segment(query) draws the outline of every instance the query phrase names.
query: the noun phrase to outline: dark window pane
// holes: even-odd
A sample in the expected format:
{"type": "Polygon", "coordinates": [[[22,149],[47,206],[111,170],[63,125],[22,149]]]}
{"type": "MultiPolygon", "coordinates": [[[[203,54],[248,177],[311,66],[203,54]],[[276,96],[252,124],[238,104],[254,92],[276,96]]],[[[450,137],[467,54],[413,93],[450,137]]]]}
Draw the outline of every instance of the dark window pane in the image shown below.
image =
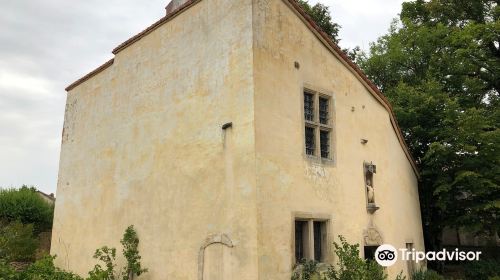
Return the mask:
{"type": "Polygon", "coordinates": [[[306,154],[309,155],[314,155],[315,147],[315,132],[314,134],[315,129],[311,127],[307,127],[306,125],[305,130],[305,138],[306,154]]]}
{"type": "Polygon", "coordinates": [[[375,252],[378,247],[379,246],[365,246],[364,248],[364,252],[365,260],[375,260],[375,252]]]}
{"type": "Polygon", "coordinates": [[[304,114],[305,120],[312,121],[314,121],[314,95],[309,93],[304,93],[304,114]]]}
{"type": "Polygon", "coordinates": [[[322,233],[325,222],[314,222],[314,260],[318,261],[322,261],[322,252],[323,246],[322,233]]]}
{"type": "Polygon", "coordinates": [[[319,97],[319,115],[320,123],[323,124],[328,124],[329,114],[329,104],[328,99],[319,97]]]}
{"type": "Polygon", "coordinates": [[[321,130],[320,133],[320,141],[321,157],[324,158],[329,158],[330,152],[330,132],[321,130]]]}
{"type": "Polygon", "coordinates": [[[306,222],[304,221],[295,221],[295,254],[296,262],[298,263],[302,261],[305,257],[304,252],[304,244],[303,239],[304,241],[304,234],[303,236],[304,230],[304,226],[305,228],[306,222]]]}

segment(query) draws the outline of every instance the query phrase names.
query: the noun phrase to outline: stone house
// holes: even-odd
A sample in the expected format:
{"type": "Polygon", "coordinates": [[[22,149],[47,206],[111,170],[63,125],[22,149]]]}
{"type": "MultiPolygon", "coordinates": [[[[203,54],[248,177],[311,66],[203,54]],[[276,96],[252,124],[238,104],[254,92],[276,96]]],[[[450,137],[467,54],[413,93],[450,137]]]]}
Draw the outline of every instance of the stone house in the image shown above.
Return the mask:
{"type": "MultiPolygon", "coordinates": [[[[119,241],[125,228],[133,223],[139,233],[142,262],[150,271],[139,279],[289,279],[297,261],[305,258],[327,263],[335,262],[332,242],[342,235],[351,243],[360,243],[362,257],[371,258],[375,247],[386,242],[400,248],[424,249],[417,184],[418,174],[388,101],[354,63],[307,17],[294,0],[175,0],[168,5],[166,16],[113,50],[115,57],[68,87],[51,253],[58,255],[57,265],[84,275],[95,263],[92,256],[95,249],[104,245],[119,247],[119,241]]],[[[405,274],[415,266],[399,261],[387,270],[392,278],[402,270],[405,274]]]]}

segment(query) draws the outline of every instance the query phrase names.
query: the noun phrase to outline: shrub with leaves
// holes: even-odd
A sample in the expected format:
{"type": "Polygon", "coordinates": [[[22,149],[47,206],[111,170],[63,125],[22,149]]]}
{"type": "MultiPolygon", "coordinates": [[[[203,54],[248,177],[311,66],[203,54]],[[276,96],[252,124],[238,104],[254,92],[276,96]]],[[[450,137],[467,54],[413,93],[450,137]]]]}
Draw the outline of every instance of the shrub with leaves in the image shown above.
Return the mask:
{"type": "Polygon", "coordinates": [[[88,280],[118,280],[120,277],[124,280],[131,280],[135,277],[147,272],[147,269],[142,268],[140,261],[141,257],[138,250],[139,240],[137,233],[131,224],[126,230],[121,241],[120,241],[123,247],[123,255],[126,260],[126,265],[121,271],[121,273],[116,272],[116,249],[105,246],[97,250],[94,255],[94,258],[104,263],[105,267],[104,269],[100,264],[95,265],[94,269],[90,271],[88,280]]]}
{"type": "Polygon", "coordinates": [[[317,261],[311,260],[307,260],[303,259],[301,263],[297,265],[296,269],[294,271],[291,279],[294,280],[320,280],[320,276],[319,274],[318,267],[319,263],[317,261]]]}
{"type": "Polygon", "coordinates": [[[100,264],[96,264],[93,269],[93,270],[89,272],[89,276],[88,280],[116,280],[115,274],[116,275],[115,269],[116,265],[115,263],[116,257],[116,248],[110,248],[105,246],[96,250],[93,257],[98,260],[106,264],[104,269],[100,264]]]}
{"type": "MultiPolygon", "coordinates": [[[[375,262],[371,260],[364,260],[360,257],[359,244],[352,245],[347,242],[343,236],[339,236],[340,244],[334,242],[335,252],[338,258],[336,266],[328,265],[328,270],[324,273],[320,273],[319,270],[320,265],[318,262],[311,260],[304,260],[294,272],[291,279],[294,280],[314,280],[318,279],[325,280],[386,280],[388,277],[383,268],[375,262]]],[[[394,280],[403,280],[407,279],[400,273],[394,280]]]]}
{"type": "Polygon", "coordinates": [[[55,257],[50,256],[46,256],[28,267],[25,271],[16,271],[10,266],[6,263],[0,260],[0,279],[3,280],[82,280],[84,279],[75,274],[61,270],[54,265],[54,261],[55,257]]]}
{"type": "Polygon", "coordinates": [[[16,221],[4,226],[0,224],[0,259],[10,262],[13,261],[33,261],[35,257],[35,253],[38,246],[38,241],[33,235],[33,225],[29,224],[25,225],[20,222],[16,221]]]}
{"type": "Polygon", "coordinates": [[[20,279],[35,280],[82,280],[84,279],[75,274],[61,270],[54,265],[55,256],[46,256],[28,267],[26,271],[20,273],[20,279]]]}
{"type": "MultiPolygon", "coordinates": [[[[386,280],[388,277],[383,268],[375,262],[371,260],[364,260],[360,257],[359,244],[352,245],[347,242],[343,236],[339,236],[340,244],[334,242],[335,252],[338,258],[337,265],[335,266],[331,266],[326,274],[326,280],[386,280]]],[[[406,278],[400,273],[396,278],[396,280],[402,280],[406,278]]]]}
{"type": "Polygon", "coordinates": [[[33,224],[34,232],[36,236],[39,233],[52,228],[53,215],[54,211],[53,205],[51,205],[41,198],[35,188],[24,186],[19,189],[0,189],[0,221],[7,223],[15,221],[19,221],[25,224],[33,224]]]}
{"type": "Polygon", "coordinates": [[[142,268],[140,261],[141,257],[138,250],[139,240],[137,233],[131,224],[126,230],[121,243],[123,247],[123,254],[127,261],[126,267],[124,269],[123,276],[123,280],[132,280],[134,276],[139,276],[143,273],[147,272],[147,269],[142,268]]]}
{"type": "MultiPolygon", "coordinates": [[[[120,279],[127,280],[131,280],[135,277],[147,272],[147,269],[143,268],[140,262],[141,257],[138,250],[139,239],[133,226],[129,226],[126,231],[121,242],[123,246],[123,254],[126,260],[126,264],[121,273],[116,273],[116,249],[105,246],[96,250],[93,257],[105,265],[96,264],[90,272],[86,280],[116,280],[120,279]]],[[[21,272],[15,271],[12,267],[8,265],[5,259],[0,258],[0,280],[85,280],[76,274],[61,270],[54,265],[55,256],[46,256],[28,267],[25,271],[21,272]]],[[[14,226],[23,228],[25,226],[17,222],[14,226]]],[[[28,227],[32,231],[32,228],[28,227]]]]}
{"type": "Polygon", "coordinates": [[[8,264],[4,261],[0,259],[0,279],[5,280],[16,280],[20,279],[19,277],[19,273],[18,273],[8,264]]]}

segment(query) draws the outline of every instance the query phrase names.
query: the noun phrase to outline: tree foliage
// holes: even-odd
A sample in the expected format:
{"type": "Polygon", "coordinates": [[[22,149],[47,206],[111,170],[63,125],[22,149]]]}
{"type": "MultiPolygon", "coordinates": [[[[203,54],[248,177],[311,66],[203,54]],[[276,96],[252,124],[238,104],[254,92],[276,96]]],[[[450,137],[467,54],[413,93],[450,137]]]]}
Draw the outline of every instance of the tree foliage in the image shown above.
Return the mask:
{"type": "Polygon", "coordinates": [[[308,0],[298,0],[298,3],[317,25],[336,43],[338,44],[340,40],[339,39],[338,34],[340,29],[340,25],[336,23],[332,20],[331,14],[328,6],[324,5],[325,4],[318,3],[312,6],[308,2],[308,0]]]}
{"type": "Polygon", "coordinates": [[[54,209],[53,206],[46,202],[37,192],[35,188],[24,186],[19,189],[0,189],[0,221],[7,223],[14,221],[19,221],[25,224],[33,224],[35,234],[51,229],[52,225],[54,209]]]}
{"type": "Polygon", "coordinates": [[[466,1],[460,0],[414,0],[403,4],[400,21],[394,21],[388,33],[372,44],[369,53],[359,57],[357,61],[367,74],[391,101],[406,140],[421,172],[420,195],[428,250],[440,247],[440,238],[443,227],[466,228],[475,232],[498,232],[500,224],[500,132],[498,128],[500,121],[499,93],[500,89],[500,51],[499,47],[500,29],[500,12],[499,1],[485,0],[466,1]]]}
{"type": "MultiPolygon", "coordinates": [[[[323,4],[319,3],[312,5],[308,3],[308,0],[297,0],[298,3],[311,18],[328,36],[332,41],[338,45],[340,41],[339,33],[341,26],[337,23],[333,21],[329,7],[323,4]]],[[[359,45],[351,49],[347,48],[341,49],[351,60],[355,61],[361,52],[359,45]]]]}

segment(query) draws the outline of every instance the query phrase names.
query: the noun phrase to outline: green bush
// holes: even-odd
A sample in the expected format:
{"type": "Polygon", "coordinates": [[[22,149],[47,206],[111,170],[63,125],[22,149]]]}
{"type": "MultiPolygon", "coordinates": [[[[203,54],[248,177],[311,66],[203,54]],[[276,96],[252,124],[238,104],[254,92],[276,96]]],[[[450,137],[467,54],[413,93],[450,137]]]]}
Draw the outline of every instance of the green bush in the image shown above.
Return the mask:
{"type": "MultiPolygon", "coordinates": [[[[326,280],[386,280],[388,277],[383,268],[372,260],[364,260],[359,257],[359,244],[352,245],[346,242],[345,237],[339,236],[341,244],[334,242],[335,252],[338,258],[337,265],[330,267],[326,275],[326,280]]],[[[396,278],[396,280],[401,280],[405,279],[400,273],[396,278]]]]}
{"type": "Polygon", "coordinates": [[[479,260],[481,261],[476,261],[468,263],[465,267],[465,276],[467,280],[488,280],[492,278],[500,276],[500,261],[494,260],[479,260]]]}
{"type": "Polygon", "coordinates": [[[15,221],[8,224],[8,225],[0,227],[0,259],[7,261],[33,261],[35,257],[35,253],[38,246],[38,241],[33,235],[33,225],[31,224],[25,225],[20,222],[15,221]]]}
{"type": "MultiPolygon", "coordinates": [[[[140,258],[138,248],[139,240],[136,232],[132,225],[126,230],[121,243],[123,246],[123,253],[126,260],[126,265],[122,270],[121,274],[115,272],[116,265],[115,263],[116,249],[105,246],[95,251],[94,258],[104,263],[105,268],[98,264],[89,273],[89,277],[85,280],[131,280],[135,277],[147,272],[147,269],[141,267],[140,258]]],[[[25,271],[19,272],[15,271],[7,264],[5,260],[0,259],[0,280],[84,280],[84,278],[72,273],[61,270],[54,265],[55,256],[46,256],[28,267],[25,271]]]]}
{"type": "Polygon", "coordinates": [[[0,260],[0,280],[21,280],[19,273],[18,273],[9,265],[4,261],[2,260],[0,260]]]}
{"type": "Polygon", "coordinates": [[[21,279],[32,280],[82,280],[84,279],[75,274],[61,270],[54,265],[54,261],[55,257],[51,256],[46,256],[36,262],[30,266],[25,271],[20,273],[21,279]]]}
{"type": "Polygon", "coordinates": [[[444,280],[445,278],[436,272],[432,270],[419,270],[415,272],[414,272],[412,280],[444,280]]]}
{"type": "Polygon", "coordinates": [[[46,256],[28,267],[25,271],[19,272],[15,271],[14,269],[4,262],[0,260],[0,280],[82,280],[84,279],[72,273],[66,272],[55,267],[53,261],[55,257],[46,256]]]}
{"type": "Polygon", "coordinates": [[[292,275],[292,280],[320,280],[320,276],[318,271],[318,267],[319,263],[313,260],[305,260],[304,258],[294,271],[292,275]]]}
{"type": "MultiPolygon", "coordinates": [[[[326,272],[321,275],[318,270],[319,266],[317,262],[313,261],[303,261],[299,266],[300,269],[296,269],[292,275],[292,280],[313,280],[317,279],[326,280],[386,280],[388,277],[383,268],[374,261],[370,260],[364,260],[360,257],[359,244],[352,245],[346,242],[345,237],[339,236],[340,240],[340,244],[334,242],[335,252],[338,258],[336,266],[328,265],[326,272]]],[[[407,278],[400,273],[396,278],[396,280],[403,280],[407,278]]]]}
{"type": "Polygon", "coordinates": [[[104,263],[105,267],[104,269],[100,264],[95,265],[94,269],[90,271],[88,280],[115,280],[121,278],[124,280],[132,280],[135,276],[139,276],[148,270],[142,267],[140,261],[141,257],[138,250],[139,239],[133,226],[131,225],[126,230],[123,237],[120,242],[123,247],[123,255],[126,260],[126,264],[123,268],[121,274],[115,271],[116,266],[115,262],[116,258],[116,249],[105,246],[97,250],[94,255],[94,258],[104,263]]]}
{"type": "Polygon", "coordinates": [[[14,221],[19,221],[25,224],[33,224],[35,234],[48,230],[52,228],[53,214],[53,206],[46,202],[37,192],[35,188],[29,188],[24,186],[19,189],[0,189],[0,221],[7,223],[14,221]]]}
{"type": "Polygon", "coordinates": [[[98,260],[106,264],[104,269],[100,264],[96,264],[93,269],[93,270],[89,272],[89,276],[88,280],[113,280],[118,279],[114,276],[116,275],[115,269],[116,265],[115,263],[116,257],[116,248],[110,248],[106,246],[96,250],[93,257],[98,260]]]}

